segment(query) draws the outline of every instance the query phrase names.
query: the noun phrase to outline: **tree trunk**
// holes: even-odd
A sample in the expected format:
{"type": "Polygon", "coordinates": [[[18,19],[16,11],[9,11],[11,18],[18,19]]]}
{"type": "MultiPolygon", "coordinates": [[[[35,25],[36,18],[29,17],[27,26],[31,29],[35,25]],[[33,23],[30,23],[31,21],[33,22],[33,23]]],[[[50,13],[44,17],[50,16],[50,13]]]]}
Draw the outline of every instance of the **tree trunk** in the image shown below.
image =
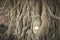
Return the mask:
{"type": "MultiPolygon", "coordinates": [[[[4,8],[2,8],[0,7],[0,10],[4,10],[0,12],[4,13],[4,17],[5,16],[8,18],[4,18],[2,19],[7,19],[7,21],[2,23],[1,23],[3,20],[0,22],[0,24],[5,24],[3,25],[8,27],[3,27],[8,29],[4,29],[6,30],[2,33],[0,33],[0,34],[4,35],[0,37],[1,40],[59,40],[60,34],[60,29],[59,31],[60,27],[60,24],[59,26],[60,20],[60,16],[59,18],[60,14],[60,10],[58,9],[60,9],[59,4],[59,0],[6,0],[6,2],[5,3],[1,2],[2,4],[0,6],[3,5],[6,5],[2,7],[4,8]]],[[[2,30],[2,27],[1,28],[2,30]]]]}

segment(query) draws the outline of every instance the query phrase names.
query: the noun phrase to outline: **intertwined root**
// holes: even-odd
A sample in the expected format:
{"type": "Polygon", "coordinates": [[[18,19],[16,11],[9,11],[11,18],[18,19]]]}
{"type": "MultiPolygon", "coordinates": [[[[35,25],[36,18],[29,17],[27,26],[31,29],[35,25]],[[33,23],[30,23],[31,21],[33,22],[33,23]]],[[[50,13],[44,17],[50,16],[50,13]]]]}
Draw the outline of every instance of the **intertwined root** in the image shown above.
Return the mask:
{"type": "Polygon", "coordinates": [[[28,36],[30,36],[34,30],[34,27],[37,26],[39,27],[41,25],[40,21],[41,21],[40,15],[39,15],[39,11],[40,9],[39,9],[39,3],[37,2],[34,3],[33,1],[22,1],[21,4],[19,4],[19,0],[17,4],[18,6],[15,7],[14,8],[8,11],[8,14],[9,16],[8,17],[9,17],[9,22],[8,22],[8,30],[5,33],[4,35],[7,35],[8,38],[10,34],[12,34],[18,37],[17,38],[19,39],[19,38],[25,37],[24,35],[26,34],[28,34],[28,36]],[[30,31],[31,33],[28,32],[30,31]],[[28,31],[28,30],[30,30],[28,31]],[[36,3],[36,4],[35,4],[36,3]],[[18,4],[19,4],[19,5],[18,4]],[[34,6],[35,6],[35,7],[34,6]],[[37,6],[38,6],[38,7],[37,6]],[[36,23],[37,23],[37,24],[36,23]],[[35,24],[36,24],[36,25],[35,24]],[[32,28],[33,28],[33,29],[32,28]]]}
{"type": "MultiPolygon", "coordinates": [[[[44,36],[46,33],[50,25],[51,19],[48,13],[45,11],[49,8],[47,8],[47,5],[44,0],[42,0],[42,5],[40,5],[40,1],[37,1],[36,0],[34,1],[34,0],[25,0],[25,1],[24,0],[23,1],[21,0],[21,1],[17,1],[17,3],[16,3],[16,0],[14,2],[13,4],[15,5],[13,6],[14,8],[11,8],[7,13],[8,14],[8,18],[10,19],[8,20],[8,30],[6,31],[4,35],[6,35],[8,38],[12,33],[14,36],[16,36],[17,40],[26,40],[27,39],[28,40],[32,39],[33,40],[34,36],[37,38],[37,40],[38,40],[38,37],[44,36]],[[42,6],[42,9],[39,8],[42,6]],[[41,13],[41,10],[42,10],[42,13],[41,13]],[[41,15],[40,15],[41,14],[41,15]]],[[[12,4],[11,4],[12,7],[12,4]]]]}

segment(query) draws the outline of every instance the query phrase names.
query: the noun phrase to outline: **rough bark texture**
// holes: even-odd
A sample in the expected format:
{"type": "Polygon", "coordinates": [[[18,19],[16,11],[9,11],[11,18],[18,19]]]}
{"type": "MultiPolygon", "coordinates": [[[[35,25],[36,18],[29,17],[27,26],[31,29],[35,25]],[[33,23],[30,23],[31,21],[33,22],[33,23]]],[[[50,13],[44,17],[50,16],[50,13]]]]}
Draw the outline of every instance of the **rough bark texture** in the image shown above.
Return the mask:
{"type": "Polygon", "coordinates": [[[1,3],[0,8],[0,40],[60,40],[60,24],[59,26],[60,22],[60,8],[59,4],[60,6],[60,1],[58,0],[5,0],[0,2],[1,3]]]}

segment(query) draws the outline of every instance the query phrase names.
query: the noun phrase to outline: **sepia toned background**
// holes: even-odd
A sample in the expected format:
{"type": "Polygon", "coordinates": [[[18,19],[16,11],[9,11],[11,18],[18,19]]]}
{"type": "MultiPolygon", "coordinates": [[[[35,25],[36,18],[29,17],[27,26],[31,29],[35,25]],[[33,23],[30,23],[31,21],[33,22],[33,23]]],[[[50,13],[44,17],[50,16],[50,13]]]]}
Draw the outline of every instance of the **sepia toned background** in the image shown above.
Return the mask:
{"type": "Polygon", "coordinates": [[[60,40],[60,0],[0,0],[0,40],[60,40]]]}

